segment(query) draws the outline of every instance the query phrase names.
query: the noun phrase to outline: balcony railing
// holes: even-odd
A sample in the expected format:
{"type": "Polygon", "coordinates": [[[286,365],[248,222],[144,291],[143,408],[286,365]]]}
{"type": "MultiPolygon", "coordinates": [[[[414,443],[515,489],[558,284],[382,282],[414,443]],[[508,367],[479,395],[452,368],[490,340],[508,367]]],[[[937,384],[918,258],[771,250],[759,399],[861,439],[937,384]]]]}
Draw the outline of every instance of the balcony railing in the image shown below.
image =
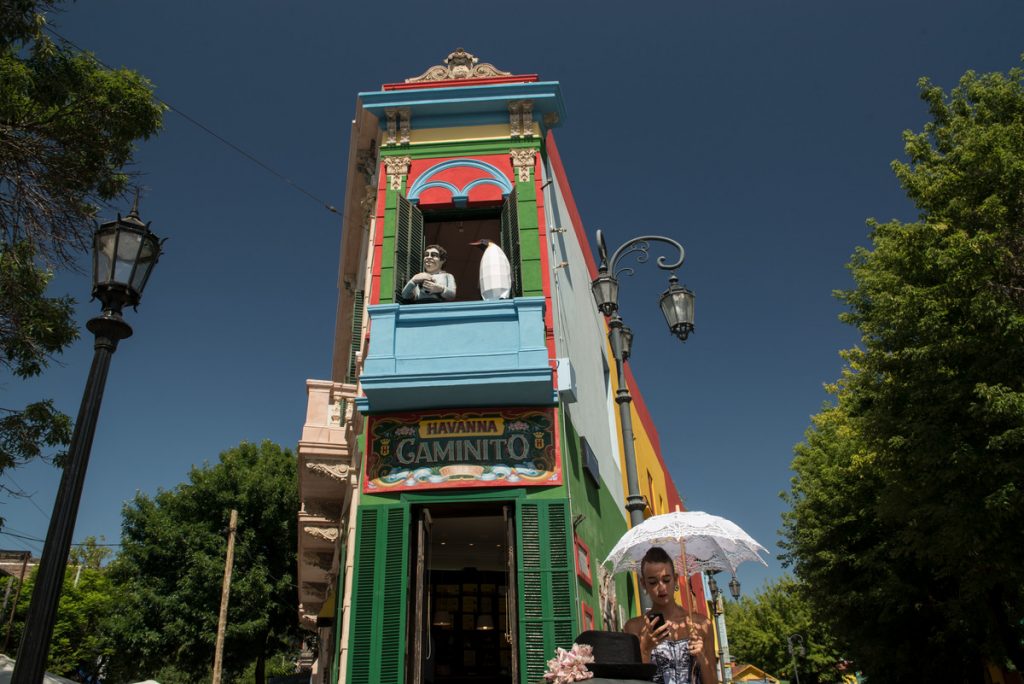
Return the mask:
{"type": "Polygon", "coordinates": [[[370,340],[360,381],[364,396],[357,398],[358,410],[373,413],[451,407],[552,405],[555,400],[548,350],[545,344],[544,301],[543,297],[524,297],[509,300],[406,305],[388,304],[369,306],[370,340]]]}

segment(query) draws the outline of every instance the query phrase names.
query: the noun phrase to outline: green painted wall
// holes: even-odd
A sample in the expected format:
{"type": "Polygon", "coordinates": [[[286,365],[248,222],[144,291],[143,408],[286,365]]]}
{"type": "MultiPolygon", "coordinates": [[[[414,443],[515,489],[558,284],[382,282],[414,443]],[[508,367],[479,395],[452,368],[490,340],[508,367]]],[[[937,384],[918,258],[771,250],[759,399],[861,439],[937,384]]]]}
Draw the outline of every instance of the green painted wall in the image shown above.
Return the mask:
{"type": "MultiPolygon", "coordinates": [[[[588,587],[582,580],[577,580],[577,589],[582,600],[588,603],[594,611],[595,623],[598,629],[603,629],[599,597],[599,572],[598,567],[628,528],[624,509],[620,508],[611,495],[608,487],[622,487],[620,482],[603,482],[600,487],[595,486],[583,469],[580,439],[571,421],[563,419],[561,427],[561,441],[564,477],[568,487],[573,517],[584,516],[575,529],[575,533],[589,548],[591,556],[591,571],[594,586],[588,587]]],[[[617,602],[625,609],[627,618],[632,615],[635,594],[630,573],[619,573],[615,578],[615,591],[617,602]]],[[[559,411],[560,416],[567,416],[569,412],[559,411]]]]}

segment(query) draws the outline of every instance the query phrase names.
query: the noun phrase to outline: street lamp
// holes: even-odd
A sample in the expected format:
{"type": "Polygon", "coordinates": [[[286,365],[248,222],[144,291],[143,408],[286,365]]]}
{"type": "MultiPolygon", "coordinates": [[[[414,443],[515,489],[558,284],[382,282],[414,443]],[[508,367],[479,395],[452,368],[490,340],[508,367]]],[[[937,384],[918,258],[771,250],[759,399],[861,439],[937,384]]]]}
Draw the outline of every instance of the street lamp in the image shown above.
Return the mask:
{"type": "MultiPolygon", "coordinates": [[[[634,271],[630,266],[617,271],[618,260],[627,255],[635,253],[637,263],[648,262],[651,241],[665,243],[678,250],[678,260],[670,264],[664,256],[657,257],[658,268],[672,272],[667,290],[660,296],[659,304],[671,332],[684,341],[693,330],[693,293],[684,287],[679,286],[674,271],[682,266],[685,256],[684,248],[677,241],[661,236],[643,236],[634,238],[621,245],[609,259],[603,235],[599,229],[596,234],[599,249],[600,263],[598,275],[592,282],[592,291],[598,310],[609,319],[609,339],[616,364],[618,384],[616,398],[619,408],[627,476],[627,502],[625,507],[629,514],[631,528],[643,522],[646,503],[639,490],[630,405],[632,398],[626,382],[624,364],[630,355],[633,337],[632,330],[626,327],[618,311],[619,274],[633,275],[634,271]]],[[[641,598],[645,611],[649,606],[649,598],[642,592],[641,598]]]]}
{"type": "Polygon", "coordinates": [[[803,637],[799,634],[792,634],[787,639],[789,655],[791,655],[794,671],[795,684],[799,684],[799,677],[797,661],[797,657],[803,658],[806,654],[806,650],[804,646],[803,637]]]}
{"type": "MultiPolygon", "coordinates": [[[[723,597],[714,575],[718,572],[714,570],[707,570],[705,574],[707,581],[708,588],[711,594],[717,631],[719,636],[719,650],[718,655],[720,666],[721,681],[727,683],[732,682],[732,670],[729,664],[730,659],[729,644],[727,635],[723,597]]],[[[728,585],[731,594],[736,601],[740,598],[740,584],[734,574],[728,585]]]]}
{"type": "Polygon", "coordinates": [[[133,330],[123,319],[121,313],[124,306],[137,306],[151,271],[161,254],[161,242],[138,217],[138,194],[129,215],[100,225],[93,235],[93,297],[100,300],[103,313],[87,322],[87,329],[95,335],[94,356],[53,509],[13,674],[12,684],[37,684],[42,681],[82,490],[110,361],[119,341],[131,336],[133,330]]]}

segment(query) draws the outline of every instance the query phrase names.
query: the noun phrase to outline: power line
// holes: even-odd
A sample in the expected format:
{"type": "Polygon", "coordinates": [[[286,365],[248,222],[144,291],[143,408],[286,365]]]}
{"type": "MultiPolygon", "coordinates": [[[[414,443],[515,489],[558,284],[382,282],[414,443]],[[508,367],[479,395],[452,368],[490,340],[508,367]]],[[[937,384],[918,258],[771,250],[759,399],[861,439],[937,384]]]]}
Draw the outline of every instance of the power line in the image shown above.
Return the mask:
{"type": "Polygon", "coordinates": [[[36,544],[28,543],[27,544],[27,540],[32,540],[32,538],[21,536],[23,535],[18,535],[7,532],[0,531],[0,534],[21,540],[22,540],[24,545],[29,548],[32,552],[38,555],[41,555],[41,550],[36,544]]]}
{"type": "MultiPolygon", "coordinates": [[[[332,213],[340,215],[340,211],[330,203],[322,199],[280,172],[270,166],[239,146],[220,135],[207,126],[163,99],[153,94],[153,99],[166,107],[203,131],[285,183],[321,205],[332,213]]],[[[45,30],[74,48],[109,71],[116,71],[91,53],[86,51],[70,40],[66,38],[49,26],[44,26],[45,30]]]]}
{"type": "Polygon", "coordinates": [[[10,469],[8,469],[3,472],[18,489],[18,492],[11,492],[16,495],[27,499],[40,513],[48,521],[50,516],[34,501],[34,494],[28,494],[25,490],[10,474],[10,469]]]}

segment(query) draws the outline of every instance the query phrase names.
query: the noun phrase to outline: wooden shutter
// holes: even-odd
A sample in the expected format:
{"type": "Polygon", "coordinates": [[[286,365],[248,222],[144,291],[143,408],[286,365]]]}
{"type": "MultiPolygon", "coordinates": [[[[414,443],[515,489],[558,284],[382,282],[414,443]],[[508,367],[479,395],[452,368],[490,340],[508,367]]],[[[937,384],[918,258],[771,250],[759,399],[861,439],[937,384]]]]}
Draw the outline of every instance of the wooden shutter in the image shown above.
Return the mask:
{"type": "Polygon", "coordinates": [[[514,188],[502,206],[501,215],[501,248],[508,258],[511,265],[512,286],[510,297],[522,296],[522,279],[518,219],[517,204],[517,193],[514,188]]]}
{"type": "Polygon", "coordinates": [[[404,505],[360,508],[358,516],[357,533],[349,640],[349,664],[348,681],[354,684],[400,684],[403,680],[405,648],[405,629],[407,580],[406,565],[408,549],[408,510],[404,505]]]}
{"type": "Polygon", "coordinates": [[[543,678],[547,660],[554,657],[556,647],[569,648],[575,636],[575,573],[571,562],[569,525],[567,518],[567,502],[520,502],[518,507],[519,541],[520,653],[520,671],[525,682],[536,682],[543,678]]]}
{"type": "Polygon", "coordinates": [[[351,384],[357,382],[357,365],[358,361],[357,356],[361,349],[362,339],[362,323],[364,311],[364,290],[355,290],[354,297],[353,312],[351,326],[351,335],[348,366],[346,378],[346,382],[351,384]]]}
{"type": "Polygon", "coordinates": [[[394,275],[395,296],[394,301],[399,302],[403,301],[401,296],[402,290],[411,277],[422,270],[421,265],[424,246],[423,225],[423,213],[405,197],[400,195],[397,198],[397,210],[395,236],[394,275]]]}

